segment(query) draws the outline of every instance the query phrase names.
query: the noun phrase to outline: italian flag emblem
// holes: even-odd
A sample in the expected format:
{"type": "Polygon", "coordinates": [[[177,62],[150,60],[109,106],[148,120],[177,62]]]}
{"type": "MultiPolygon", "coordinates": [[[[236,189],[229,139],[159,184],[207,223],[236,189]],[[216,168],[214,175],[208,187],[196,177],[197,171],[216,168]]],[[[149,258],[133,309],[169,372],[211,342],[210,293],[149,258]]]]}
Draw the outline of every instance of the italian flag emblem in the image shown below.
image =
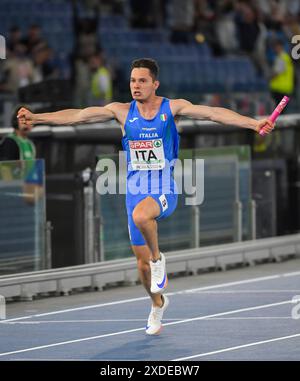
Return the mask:
{"type": "Polygon", "coordinates": [[[166,121],[167,119],[167,114],[163,113],[165,114],[160,114],[160,118],[162,121],[166,121]]]}

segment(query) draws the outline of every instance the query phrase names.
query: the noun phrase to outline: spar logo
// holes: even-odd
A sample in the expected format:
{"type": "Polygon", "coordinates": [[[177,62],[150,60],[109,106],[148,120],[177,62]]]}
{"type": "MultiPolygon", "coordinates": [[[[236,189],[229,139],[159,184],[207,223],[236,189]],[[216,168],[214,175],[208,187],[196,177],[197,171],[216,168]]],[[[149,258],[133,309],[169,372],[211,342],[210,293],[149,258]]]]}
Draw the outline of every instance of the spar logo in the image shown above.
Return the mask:
{"type": "Polygon", "coordinates": [[[153,141],[131,141],[130,144],[130,148],[133,149],[137,150],[144,149],[152,149],[153,147],[153,141]]]}
{"type": "Polygon", "coordinates": [[[154,141],[153,145],[154,143],[154,147],[158,148],[161,147],[162,143],[161,140],[158,140],[154,141]]]}

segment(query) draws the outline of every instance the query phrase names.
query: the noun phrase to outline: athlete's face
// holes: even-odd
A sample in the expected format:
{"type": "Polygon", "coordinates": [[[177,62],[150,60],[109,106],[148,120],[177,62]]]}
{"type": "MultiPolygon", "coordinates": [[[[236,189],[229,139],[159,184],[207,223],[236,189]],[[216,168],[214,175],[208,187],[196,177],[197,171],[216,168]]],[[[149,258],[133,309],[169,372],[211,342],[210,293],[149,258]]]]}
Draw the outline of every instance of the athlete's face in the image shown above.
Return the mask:
{"type": "Polygon", "coordinates": [[[148,68],[134,68],[131,73],[130,82],[130,86],[131,92],[133,99],[140,101],[146,100],[152,96],[155,92],[159,85],[159,81],[153,79],[148,68]]]}

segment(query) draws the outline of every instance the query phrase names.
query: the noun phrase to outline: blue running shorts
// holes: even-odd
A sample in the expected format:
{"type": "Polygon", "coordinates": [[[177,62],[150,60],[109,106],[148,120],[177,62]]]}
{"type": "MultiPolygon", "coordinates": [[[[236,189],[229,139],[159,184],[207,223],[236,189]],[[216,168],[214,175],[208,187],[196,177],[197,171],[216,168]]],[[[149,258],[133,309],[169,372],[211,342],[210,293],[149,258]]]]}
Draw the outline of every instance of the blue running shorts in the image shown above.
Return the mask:
{"type": "Polygon", "coordinates": [[[160,215],[155,219],[158,220],[165,218],[169,216],[173,213],[177,206],[178,194],[176,193],[169,193],[167,194],[140,194],[135,196],[131,195],[126,197],[126,203],[128,219],[128,227],[130,240],[132,245],[146,245],[145,239],[140,231],[136,226],[133,220],[132,215],[133,211],[137,204],[147,197],[152,197],[159,204],[160,208],[160,215]]]}

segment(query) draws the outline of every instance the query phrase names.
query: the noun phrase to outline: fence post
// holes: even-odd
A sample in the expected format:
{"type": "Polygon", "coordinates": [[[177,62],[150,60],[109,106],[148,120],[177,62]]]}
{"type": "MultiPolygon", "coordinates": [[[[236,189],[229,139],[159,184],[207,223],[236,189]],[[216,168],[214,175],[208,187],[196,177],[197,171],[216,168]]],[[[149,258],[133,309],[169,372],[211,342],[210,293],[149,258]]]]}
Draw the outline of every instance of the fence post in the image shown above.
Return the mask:
{"type": "Polygon", "coordinates": [[[250,238],[253,240],[257,239],[256,238],[256,201],[254,200],[250,200],[250,238]]]}
{"type": "Polygon", "coordinates": [[[95,196],[94,212],[95,210],[94,223],[94,231],[95,245],[95,249],[96,261],[104,261],[105,259],[104,252],[103,231],[103,218],[101,214],[101,196],[96,193],[95,196]]]}
{"type": "Polygon", "coordinates": [[[193,220],[193,246],[194,248],[198,248],[200,245],[200,206],[198,205],[194,205],[192,206],[193,220]]]}
{"type": "Polygon", "coordinates": [[[0,295],[0,320],[2,320],[6,319],[6,304],[5,297],[2,295],[0,295]]]}
{"type": "Polygon", "coordinates": [[[49,269],[51,269],[52,265],[52,249],[51,232],[53,229],[53,227],[51,221],[46,221],[45,228],[45,240],[46,238],[45,247],[45,253],[46,251],[45,260],[45,264],[44,268],[49,269]]]}
{"type": "Polygon", "coordinates": [[[94,192],[93,187],[90,182],[88,185],[83,188],[84,212],[84,263],[95,263],[94,242],[94,192]]]}
{"type": "Polygon", "coordinates": [[[234,241],[237,242],[241,242],[242,240],[242,203],[239,201],[235,201],[234,206],[234,217],[235,221],[234,226],[234,241]]]}

